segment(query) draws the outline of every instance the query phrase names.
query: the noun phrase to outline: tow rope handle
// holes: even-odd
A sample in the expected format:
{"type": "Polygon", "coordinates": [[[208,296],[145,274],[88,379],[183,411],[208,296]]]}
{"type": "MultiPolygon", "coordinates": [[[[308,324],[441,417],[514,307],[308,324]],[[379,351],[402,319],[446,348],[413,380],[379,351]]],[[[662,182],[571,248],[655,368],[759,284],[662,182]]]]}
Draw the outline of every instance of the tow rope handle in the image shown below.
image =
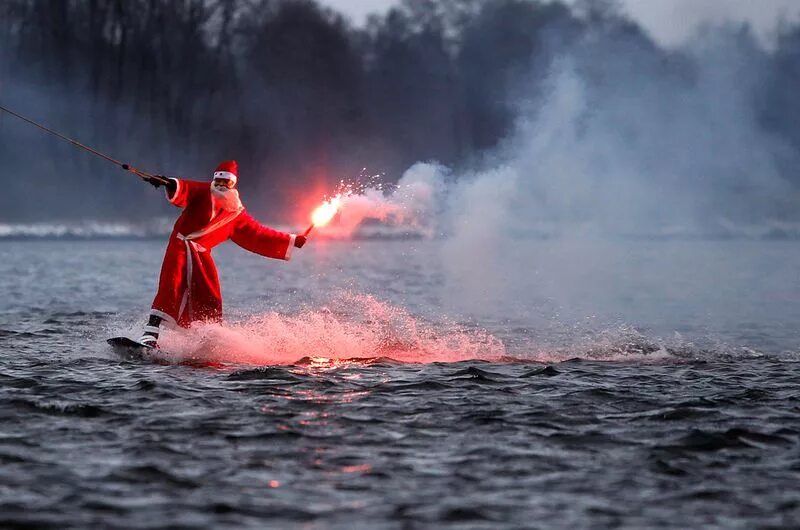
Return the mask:
{"type": "Polygon", "coordinates": [[[159,176],[150,174],[146,172],[137,169],[130,165],[126,163],[122,163],[120,167],[124,170],[133,173],[138,176],[144,180],[155,180],[159,182],[164,185],[169,184],[169,179],[159,176]]]}

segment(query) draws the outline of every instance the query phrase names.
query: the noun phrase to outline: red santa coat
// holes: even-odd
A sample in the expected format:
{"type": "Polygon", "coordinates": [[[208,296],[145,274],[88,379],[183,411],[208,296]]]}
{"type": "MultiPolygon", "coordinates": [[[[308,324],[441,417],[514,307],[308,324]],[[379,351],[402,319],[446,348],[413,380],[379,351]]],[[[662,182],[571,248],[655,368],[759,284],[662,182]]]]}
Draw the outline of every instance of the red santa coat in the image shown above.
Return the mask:
{"type": "Polygon", "coordinates": [[[219,321],[222,316],[222,302],[218,274],[211,253],[212,248],[229,239],[247,250],[271,258],[289,260],[296,235],[280,232],[262,225],[244,210],[224,212],[212,217],[211,182],[172,179],[178,184],[175,193],[167,197],[170,202],[183,210],[175,225],[169,240],[161,271],[158,291],[152,306],[151,313],[179,326],[188,327],[192,322],[200,320],[219,321]]]}

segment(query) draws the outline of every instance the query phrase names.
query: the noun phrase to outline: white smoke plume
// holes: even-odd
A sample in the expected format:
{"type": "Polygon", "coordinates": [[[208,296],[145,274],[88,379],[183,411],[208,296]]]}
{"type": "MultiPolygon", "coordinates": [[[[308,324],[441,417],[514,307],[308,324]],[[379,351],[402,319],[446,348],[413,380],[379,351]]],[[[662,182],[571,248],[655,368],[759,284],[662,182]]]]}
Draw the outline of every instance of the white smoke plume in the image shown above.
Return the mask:
{"type": "Polygon", "coordinates": [[[789,149],[760,129],[752,100],[752,85],[758,82],[757,74],[743,74],[757,69],[759,48],[742,36],[721,31],[693,44],[685,51],[689,73],[653,72],[634,55],[613,59],[613,50],[596,51],[603,43],[587,43],[573,55],[556,61],[549,72],[544,98],[534,103],[520,101],[516,130],[483,165],[483,169],[461,172],[445,186],[449,171],[435,164],[417,164],[406,172],[396,189],[387,194],[375,188],[346,197],[339,224],[349,234],[366,218],[419,230],[432,237],[446,231],[451,238],[468,237],[497,241],[500,234],[512,232],[517,236],[544,236],[586,234],[621,236],[729,235],[733,226],[747,227],[760,222],[779,227],[798,200],[796,189],[782,178],[777,166],[793,156],[789,149]],[[600,56],[605,60],[603,68],[596,66],[600,56]],[[693,76],[690,82],[675,76],[693,76]],[[691,64],[702,64],[703,68],[691,69],[691,64]]]}
{"type": "Polygon", "coordinates": [[[430,238],[437,236],[438,221],[437,216],[441,211],[445,188],[444,175],[448,172],[444,167],[434,164],[419,163],[410,168],[391,190],[384,190],[381,185],[365,186],[358,191],[348,189],[341,193],[341,208],[334,220],[322,230],[326,236],[337,238],[346,238],[364,229],[363,225],[371,221],[380,222],[383,227],[387,227],[395,235],[416,235],[430,238]]]}
{"type": "Polygon", "coordinates": [[[402,178],[398,190],[387,195],[376,191],[350,197],[340,220],[350,234],[363,219],[378,219],[429,236],[442,236],[442,263],[454,304],[468,310],[511,301],[530,306],[547,300],[562,308],[594,292],[598,304],[602,299],[602,269],[614,262],[604,241],[635,238],[793,236],[800,234],[796,204],[800,203],[796,188],[782,177],[779,167],[796,155],[760,127],[753,95],[764,52],[746,32],[714,31],[688,45],[671,65],[653,64],[628,46],[589,38],[568,55],[555,60],[548,72],[543,95],[520,100],[516,131],[476,169],[453,174],[437,164],[415,164],[402,178]],[[559,241],[558,253],[566,260],[548,263],[530,242],[544,239],[559,241]]]}

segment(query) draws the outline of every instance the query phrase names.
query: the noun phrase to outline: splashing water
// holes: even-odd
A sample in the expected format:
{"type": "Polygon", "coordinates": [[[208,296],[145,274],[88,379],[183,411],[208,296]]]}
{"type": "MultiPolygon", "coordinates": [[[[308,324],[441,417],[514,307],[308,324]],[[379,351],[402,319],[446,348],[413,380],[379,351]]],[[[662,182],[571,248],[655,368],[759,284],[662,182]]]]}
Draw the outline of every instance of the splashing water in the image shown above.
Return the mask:
{"type": "Polygon", "coordinates": [[[734,354],[731,350],[705,351],[681,340],[665,342],[649,338],[626,326],[610,329],[561,344],[539,344],[531,338],[510,352],[501,340],[487,331],[444,320],[433,323],[414,316],[406,310],[376,299],[371,295],[343,293],[328,307],[309,309],[293,315],[274,312],[252,316],[234,324],[198,323],[188,330],[166,331],[159,342],[166,353],[156,361],[168,363],[214,367],[251,365],[256,366],[304,364],[316,367],[332,367],[352,363],[368,363],[377,359],[408,363],[454,362],[470,361],[558,363],[575,359],[595,361],[658,363],[734,354]]]}
{"type": "Polygon", "coordinates": [[[238,323],[228,325],[209,323],[195,325],[189,331],[165,332],[160,341],[162,347],[171,354],[165,361],[178,363],[187,361],[212,364],[261,365],[293,364],[304,358],[326,361],[340,361],[349,359],[386,358],[411,363],[452,362],[475,359],[496,360],[505,357],[505,348],[502,342],[484,330],[470,329],[452,322],[427,323],[413,316],[409,312],[366,295],[341,294],[330,307],[306,310],[296,315],[288,315],[275,312],[254,316],[238,323]]]}

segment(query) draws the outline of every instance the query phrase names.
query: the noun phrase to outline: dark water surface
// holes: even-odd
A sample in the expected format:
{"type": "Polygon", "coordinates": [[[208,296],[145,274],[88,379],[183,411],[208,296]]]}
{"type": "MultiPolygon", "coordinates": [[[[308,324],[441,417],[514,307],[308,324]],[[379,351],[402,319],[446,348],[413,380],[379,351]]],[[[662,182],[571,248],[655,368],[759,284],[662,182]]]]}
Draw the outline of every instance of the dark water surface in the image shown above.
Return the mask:
{"type": "MultiPolygon", "coordinates": [[[[231,323],[164,338],[178,352],[168,365],[119,361],[104,344],[106,336],[135,330],[152,296],[163,242],[0,242],[0,527],[56,527],[375,528],[796,527],[800,522],[800,391],[797,244],[779,243],[651,243],[599,261],[603,270],[619,258],[618,272],[598,283],[573,275],[564,280],[586,288],[586,298],[518,285],[521,295],[469,310],[472,300],[453,295],[449,265],[436,260],[432,242],[322,244],[288,264],[265,262],[231,248],[218,253],[231,323]],[[222,364],[222,368],[193,368],[184,363],[197,358],[222,364]],[[676,265],[703,256],[694,269],[676,265]]],[[[543,286],[554,284],[553,270],[561,270],[556,249],[540,243],[536,275],[543,286]]]]}

